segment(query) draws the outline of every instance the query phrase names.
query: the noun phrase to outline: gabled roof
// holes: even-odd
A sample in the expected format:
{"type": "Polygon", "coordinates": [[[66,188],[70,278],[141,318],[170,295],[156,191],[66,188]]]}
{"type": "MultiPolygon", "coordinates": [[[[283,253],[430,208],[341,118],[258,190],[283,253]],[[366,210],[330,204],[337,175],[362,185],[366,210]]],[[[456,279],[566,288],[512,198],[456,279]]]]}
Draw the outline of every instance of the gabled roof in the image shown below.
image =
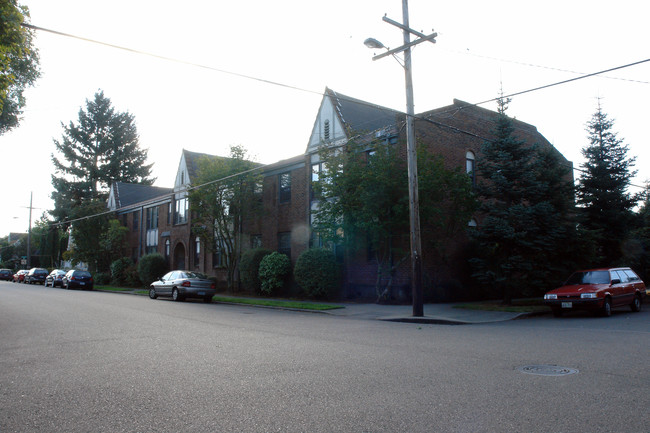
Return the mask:
{"type": "Polygon", "coordinates": [[[173,189],[139,184],[135,184],[119,182],[116,182],[112,184],[110,196],[114,199],[115,205],[117,209],[133,205],[134,204],[154,199],[163,196],[173,193],[173,189]]]}
{"type": "Polygon", "coordinates": [[[325,95],[331,99],[336,108],[337,114],[339,118],[349,132],[359,133],[379,130],[396,124],[398,111],[388,108],[350,97],[326,88],[325,95]]]}
{"type": "Polygon", "coordinates": [[[198,173],[199,168],[198,165],[198,160],[204,157],[215,160],[220,159],[225,159],[225,157],[218,156],[204,153],[194,152],[184,149],[183,150],[183,155],[186,163],[187,169],[187,173],[189,177],[191,183],[195,178],[198,173]]]}

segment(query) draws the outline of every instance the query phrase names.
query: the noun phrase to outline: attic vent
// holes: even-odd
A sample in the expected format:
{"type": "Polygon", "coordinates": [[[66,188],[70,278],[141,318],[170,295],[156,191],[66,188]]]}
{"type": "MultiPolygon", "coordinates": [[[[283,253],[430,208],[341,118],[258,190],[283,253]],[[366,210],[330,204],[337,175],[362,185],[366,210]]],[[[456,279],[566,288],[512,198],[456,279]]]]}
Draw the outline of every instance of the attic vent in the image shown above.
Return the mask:
{"type": "Polygon", "coordinates": [[[324,138],[325,140],[329,140],[330,138],[330,124],[329,120],[325,120],[324,125],[324,138]]]}

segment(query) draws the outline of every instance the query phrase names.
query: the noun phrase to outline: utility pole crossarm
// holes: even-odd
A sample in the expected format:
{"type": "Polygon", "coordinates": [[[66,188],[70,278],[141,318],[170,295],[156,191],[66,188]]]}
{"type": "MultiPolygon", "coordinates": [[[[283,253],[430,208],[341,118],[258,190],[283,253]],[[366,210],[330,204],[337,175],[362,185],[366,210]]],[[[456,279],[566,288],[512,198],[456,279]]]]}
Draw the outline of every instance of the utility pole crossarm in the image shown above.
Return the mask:
{"type": "Polygon", "coordinates": [[[431,41],[435,44],[435,39],[438,35],[437,33],[433,33],[430,35],[423,35],[423,37],[410,42],[399,47],[385,52],[376,56],[372,57],[372,61],[377,60],[387,56],[395,54],[403,51],[422,42],[431,41]]]}
{"type": "MultiPolygon", "coordinates": [[[[435,33],[435,32],[428,36],[420,32],[414,30],[409,27],[404,25],[385,16],[381,19],[386,22],[393,25],[414,35],[429,41],[435,44],[436,42],[434,38],[439,34],[435,33]]],[[[422,42],[421,40],[417,43],[422,42]]]]}

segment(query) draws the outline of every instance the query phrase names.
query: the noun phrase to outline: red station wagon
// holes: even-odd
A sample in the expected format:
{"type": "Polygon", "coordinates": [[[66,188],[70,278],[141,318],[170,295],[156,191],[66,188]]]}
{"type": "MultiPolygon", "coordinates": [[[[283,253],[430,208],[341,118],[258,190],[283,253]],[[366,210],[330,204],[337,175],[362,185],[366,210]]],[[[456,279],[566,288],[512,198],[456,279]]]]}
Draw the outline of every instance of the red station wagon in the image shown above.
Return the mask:
{"type": "Polygon", "coordinates": [[[554,316],[559,317],[566,311],[581,310],[587,310],[599,312],[604,316],[610,316],[613,307],[629,306],[634,313],[641,310],[642,301],[646,294],[646,288],[644,282],[629,268],[603,268],[597,269],[578,271],[571,275],[563,286],[544,294],[544,303],[552,308],[554,316]]]}

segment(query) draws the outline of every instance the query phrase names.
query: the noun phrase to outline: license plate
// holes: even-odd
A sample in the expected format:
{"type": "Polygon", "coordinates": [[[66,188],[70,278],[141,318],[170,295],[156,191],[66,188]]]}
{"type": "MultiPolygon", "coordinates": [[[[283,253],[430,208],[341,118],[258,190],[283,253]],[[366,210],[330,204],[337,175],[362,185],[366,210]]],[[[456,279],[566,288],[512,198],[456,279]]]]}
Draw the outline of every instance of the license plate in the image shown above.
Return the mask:
{"type": "Polygon", "coordinates": [[[205,294],[205,292],[201,291],[199,292],[198,293],[199,296],[204,296],[205,294]]]}
{"type": "Polygon", "coordinates": [[[85,285],[85,282],[81,282],[79,283],[81,286],[85,285]]]}
{"type": "Polygon", "coordinates": [[[562,308],[572,308],[572,302],[562,302],[561,305],[562,308]]]}

